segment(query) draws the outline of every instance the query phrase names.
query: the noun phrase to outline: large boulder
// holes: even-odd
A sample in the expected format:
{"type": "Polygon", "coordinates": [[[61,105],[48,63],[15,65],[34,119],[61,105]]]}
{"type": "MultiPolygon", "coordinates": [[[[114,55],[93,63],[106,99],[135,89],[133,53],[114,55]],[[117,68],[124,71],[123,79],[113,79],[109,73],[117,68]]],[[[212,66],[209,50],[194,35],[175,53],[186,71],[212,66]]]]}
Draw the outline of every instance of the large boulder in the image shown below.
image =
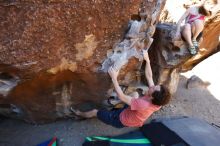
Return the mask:
{"type": "MultiPolygon", "coordinates": [[[[98,106],[107,98],[107,91],[112,88],[110,79],[106,71],[108,67],[118,61],[117,67],[122,68],[119,78],[121,84],[127,85],[134,80],[136,76],[136,72],[140,56],[128,55],[120,66],[120,59],[121,55],[117,55],[123,52],[127,55],[126,50],[115,51],[121,43],[125,42],[125,45],[130,45],[132,36],[126,36],[125,33],[136,35],[143,31],[148,35],[145,44],[149,46],[149,40],[153,34],[161,11],[165,4],[165,0],[150,1],[142,0],[130,0],[126,1],[118,0],[111,1],[107,0],[39,0],[25,1],[14,0],[10,1],[1,1],[0,4],[0,53],[0,113],[7,116],[25,120],[29,122],[38,123],[50,122],[70,115],[69,107],[72,106],[84,110],[98,106]],[[136,24],[140,26],[139,13],[145,14],[144,29],[140,31],[140,27],[136,29],[127,24],[136,24]],[[111,62],[114,57],[116,52],[116,58],[111,62]],[[131,23],[128,21],[132,19],[131,23]]],[[[137,38],[135,42],[135,47],[130,47],[127,51],[141,53],[136,44],[141,38],[137,38]]]]}

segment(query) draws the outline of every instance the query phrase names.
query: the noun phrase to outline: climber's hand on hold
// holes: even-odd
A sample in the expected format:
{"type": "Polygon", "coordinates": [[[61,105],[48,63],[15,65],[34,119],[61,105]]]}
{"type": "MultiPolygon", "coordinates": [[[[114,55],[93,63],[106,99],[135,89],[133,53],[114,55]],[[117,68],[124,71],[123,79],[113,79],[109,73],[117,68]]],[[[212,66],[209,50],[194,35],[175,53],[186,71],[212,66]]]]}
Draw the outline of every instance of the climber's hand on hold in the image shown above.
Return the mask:
{"type": "Polygon", "coordinates": [[[113,80],[117,80],[118,74],[120,72],[116,70],[111,66],[108,71],[109,74],[112,79],[113,80]]]}

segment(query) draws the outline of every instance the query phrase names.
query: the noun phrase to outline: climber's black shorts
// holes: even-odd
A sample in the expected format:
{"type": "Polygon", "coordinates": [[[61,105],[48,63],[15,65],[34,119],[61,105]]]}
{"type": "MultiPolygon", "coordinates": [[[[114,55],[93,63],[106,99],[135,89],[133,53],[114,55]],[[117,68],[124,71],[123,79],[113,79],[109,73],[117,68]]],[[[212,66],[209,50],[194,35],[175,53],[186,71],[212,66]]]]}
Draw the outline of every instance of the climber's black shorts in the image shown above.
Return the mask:
{"type": "Polygon", "coordinates": [[[97,113],[97,117],[98,119],[106,124],[110,125],[117,128],[121,128],[125,127],[121,122],[119,116],[122,111],[128,107],[126,104],[123,108],[110,110],[110,111],[105,109],[103,110],[99,110],[97,113]]]}

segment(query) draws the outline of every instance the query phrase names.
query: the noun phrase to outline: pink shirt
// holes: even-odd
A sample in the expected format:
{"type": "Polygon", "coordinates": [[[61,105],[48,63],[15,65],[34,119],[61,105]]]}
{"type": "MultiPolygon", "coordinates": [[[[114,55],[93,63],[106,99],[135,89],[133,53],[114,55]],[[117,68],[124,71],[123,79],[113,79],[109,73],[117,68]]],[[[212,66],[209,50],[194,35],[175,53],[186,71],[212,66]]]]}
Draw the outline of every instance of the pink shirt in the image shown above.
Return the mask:
{"type": "Polygon", "coordinates": [[[123,125],[130,127],[141,127],[143,125],[144,121],[148,119],[151,115],[154,112],[160,109],[162,107],[153,104],[149,101],[147,101],[148,96],[144,96],[137,99],[136,98],[132,98],[131,103],[131,105],[123,111],[121,112],[120,117],[120,121],[121,121],[123,125]]]}
{"type": "Polygon", "coordinates": [[[205,20],[205,16],[203,15],[195,15],[190,13],[189,15],[188,22],[189,23],[191,23],[198,19],[201,20],[205,21],[203,20],[205,20]],[[196,18],[196,19],[195,20],[195,18],[196,18]]]}

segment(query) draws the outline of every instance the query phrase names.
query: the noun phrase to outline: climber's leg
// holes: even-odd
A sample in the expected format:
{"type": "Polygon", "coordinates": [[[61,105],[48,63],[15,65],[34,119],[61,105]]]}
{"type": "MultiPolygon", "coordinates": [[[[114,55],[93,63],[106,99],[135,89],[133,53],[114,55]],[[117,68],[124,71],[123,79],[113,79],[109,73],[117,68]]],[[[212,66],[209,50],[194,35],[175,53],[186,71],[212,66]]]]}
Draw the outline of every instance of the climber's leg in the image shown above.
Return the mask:
{"type": "Polygon", "coordinates": [[[92,111],[82,112],[78,110],[74,110],[76,109],[71,108],[71,111],[75,114],[82,117],[86,118],[90,118],[97,117],[97,114],[98,110],[96,109],[90,110],[92,111]]]}
{"type": "Polygon", "coordinates": [[[192,24],[192,25],[194,29],[192,40],[196,40],[198,36],[202,31],[204,27],[204,26],[203,22],[200,20],[195,20],[192,24]]]}
{"type": "Polygon", "coordinates": [[[186,41],[189,45],[190,47],[193,46],[192,40],[191,37],[192,36],[191,33],[192,33],[191,30],[191,25],[187,23],[184,27],[182,33],[183,36],[186,41]]]}
{"type": "Polygon", "coordinates": [[[195,33],[195,25],[191,24],[191,31],[193,33],[191,33],[193,37],[195,33]]]}

